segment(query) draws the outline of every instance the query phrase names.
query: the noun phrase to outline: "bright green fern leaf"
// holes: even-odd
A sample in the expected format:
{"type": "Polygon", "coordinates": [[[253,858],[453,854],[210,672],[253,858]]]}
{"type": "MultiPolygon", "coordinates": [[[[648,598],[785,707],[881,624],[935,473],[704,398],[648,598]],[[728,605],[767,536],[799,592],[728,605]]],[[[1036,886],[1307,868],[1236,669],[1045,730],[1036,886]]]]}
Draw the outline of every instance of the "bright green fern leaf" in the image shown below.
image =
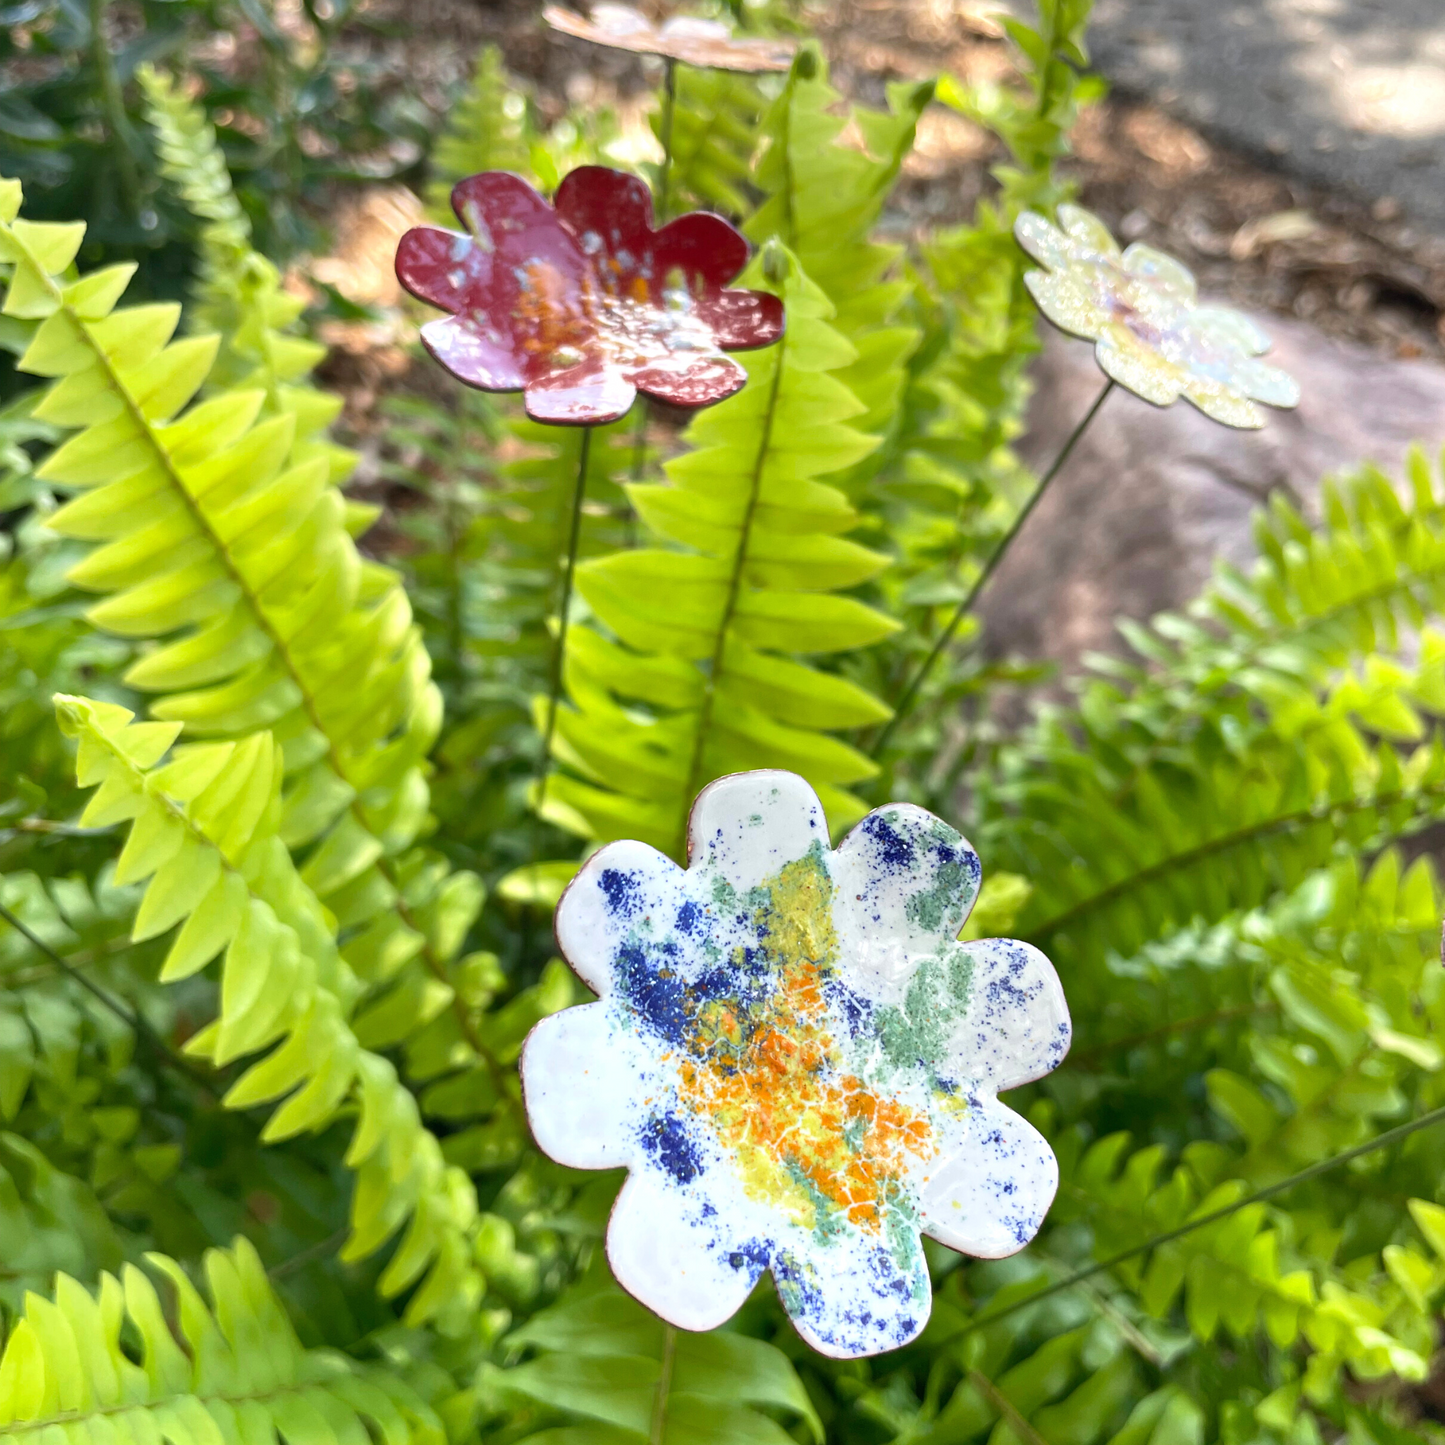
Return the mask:
{"type": "Polygon", "coordinates": [[[135,722],[127,709],[63,695],[56,700],[61,726],[80,743],[76,774],[82,787],[99,786],[82,817],[87,826],[132,825],[116,866],[118,882],[148,882],[133,928],[137,940],[179,928],[161,969],[162,982],[189,978],[222,954],[218,1018],[188,1042],[187,1051],[220,1066],[267,1049],[230,1088],[224,1103],[238,1109],[281,1100],[262,1136],[274,1141],[328,1126],[344,1109],[358,1116],[346,1162],[358,1172],[346,1258],[365,1258],[408,1222],[408,1231],[381,1279],[382,1292],[396,1294],[426,1276],[408,1308],[412,1318],[422,1321],[445,1307],[464,1310],[479,1300],[483,1284],[470,1259],[469,1234],[478,1219],[475,1192],[463,1172],[444,1163],[439,1142],[421,1124],[416,1104],[389,1061],[364,1047],[350,1021],[362,986],[335,944],[333,920],[295,869],[282,839],[281,749],[267,732],[243,740],[179,748],[161,765],[181,728],[171,722],[135,722]]]}
{"type": "Polygon", "coordinates": [[[556,821],[595,838],[637,837],[680,857],[687,810],[697,790],[716,776],[753,766],[798,770],[818,789],[834,827],[846,826],[866,811],[846,788],[874,771],[865,757],[823,731],[875,721],[886,715],[882,704],[852,684],[798,660],[870,645],[894,631],[892,620],[840,592],[875,576],[887,560],[843,537],[856,517],[841,491],[817,479],[852,465],[876,444],[849,424],[862,406],[832,373],[852,361],[855,352],[829,323],[832,308],[817,288],[789,261],[787,334],[778,346],[745,358],[750,380],[743,392],[698,416],[685,434],[690,449],[667,464],[668,484],[631,485],[627,492],[648,529],[673,547],[647,547],[588,561],[577,570],[580,594],[609,634],[579,627],[569,639],[566,682],[574,707],[558,716],[557,755],[572,771],[549,780],[545,807],[556,821]]]}
{"type": "Polygon", "coordinates": [[[32,1293],[0,1356],[0,1430],[7,1439],[33,1445],[58,1436],[78,1440],[125,1439],[274,1442],[379,1440],[384,1445],[443,1445],[445,1436],[435,1415],[406,1384],[382,1368],[357,1365],[337,1353],[303,1350],[251,1244],[240,1238],[231,1249],[208,1250],[204,1264],[212,1304],[207,1305],[179,1264],[161,1255],[148,1255],[148,1263],[172,1285],[175,1305],[168,1310],[147,1277],[133,1265],[101,1276],[95,1294],[66,1274],[56,1276],[53,1299],[32,1293]]]}

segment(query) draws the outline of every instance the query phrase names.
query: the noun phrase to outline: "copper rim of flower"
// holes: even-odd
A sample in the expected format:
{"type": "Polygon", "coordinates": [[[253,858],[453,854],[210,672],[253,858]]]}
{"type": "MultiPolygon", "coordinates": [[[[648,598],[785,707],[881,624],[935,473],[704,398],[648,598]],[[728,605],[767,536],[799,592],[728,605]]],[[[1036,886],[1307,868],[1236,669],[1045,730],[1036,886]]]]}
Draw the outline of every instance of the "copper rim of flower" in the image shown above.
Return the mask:
{"type": "Polygon", "coordinates": [[[1063,331],[1096,342],[1097,363],[1111,379],[1154,405],[1169,406],[1182,396],[1215,421],[1245,430],[1261,427],[1266,419],[1257,402],[1285,410],[1299,404],[1299,386],[1284,370],[1258,359],[1270,348],[1270,338],[1246,315],[1226,307],[1199,304],[1195,277],[1180,261],[1152,247],[1136,242],[1122,252],[1102,220],[1081,208],[1063,203],[1058,209],[1058,227],[1036,212],[1023,212],[1014,225],[1020,246],[1047,269],[1025,273],[1025,281],[1043,316],[1063,331]],[[1141,296],[1156,305],[1140,307],[1141,296]]]}
{"type": "Polygon", "coordinates": [[[782,302],[772,293],[728,287],[748,260],[748,243],[728,222],[708,213],[690,213],[653,231],[650,191],[637,176],[591,165],[568,174],[551,205],[519,176],[489,171],[458,182],[451,201],[465,234],[425,225],[406,232],[397,248],[396,269],[402,285],[419,300],[451,314],[423,325],[422,340],[436,361],[466,384],[488,391],[523,391],[530,416],[551,424],[600,425],[622,417],[640,390],[670,404],[696,408],[720,401],[746,384],[746,371],[724,351],[760,348],[778,340],[785,326],[782,302]]]}
{"type": "Polygon", "coordinates": [[[545,21],[556,31],[597,44],[634,53],[656,55],[701,68],[722,69],[748,73],[783,72],[791,67],[797,47],[787,41],[762,37],[734,36],[725,24],[696,17],[676,16],[658,25],[630,6],[599,3],[587,17],[557,5],[548,5],[543,12],[545,21]]]}

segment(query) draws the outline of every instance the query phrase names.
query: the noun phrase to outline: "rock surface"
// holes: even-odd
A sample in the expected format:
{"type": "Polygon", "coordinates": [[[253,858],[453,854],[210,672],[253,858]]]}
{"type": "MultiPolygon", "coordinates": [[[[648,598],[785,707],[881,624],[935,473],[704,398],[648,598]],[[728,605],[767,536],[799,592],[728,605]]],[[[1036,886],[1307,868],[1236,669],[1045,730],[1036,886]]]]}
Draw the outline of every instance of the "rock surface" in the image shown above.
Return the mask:
{"type": "MultiPolygon", "coordinates": [[[[1187,604],[1206,580],[1217,557],[1245,564],[1254,555],[1249,516],[1275,487],[1285,487],[1312,513],[1323,477],[1370,460],[1396,475],[1412,442],[1421,441],[1434,459],[1445,441],[1445,367],[1426,360],[1398,361],[1359,347],[1327,340],[1307,324],[1260,316],[1276,345],[1270,357],[1300,380],[1305,398],[1297,412],[1273,412],[1262,432],[1237,432],[1211,422],[1184,402],[1162,411],[1116,388],[996,573],[981,607],[990,653],[1052,659],[1070,672],[1086,650],[1125,650],[1112,622],[1120,615],[1142,618],[1187,604]]],[[[1090,345],[1050,331],[1035,371],[1036,389],[1020,451],[1037,471],[1047,466],[1104,384],[1090,345]]]]}

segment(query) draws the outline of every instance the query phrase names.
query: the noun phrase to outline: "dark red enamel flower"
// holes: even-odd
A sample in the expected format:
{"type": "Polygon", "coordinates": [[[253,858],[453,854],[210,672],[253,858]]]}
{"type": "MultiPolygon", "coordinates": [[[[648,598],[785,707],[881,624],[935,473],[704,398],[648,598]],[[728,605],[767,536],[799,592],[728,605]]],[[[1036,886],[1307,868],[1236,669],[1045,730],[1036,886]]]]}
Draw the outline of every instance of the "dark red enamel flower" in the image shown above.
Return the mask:
{"type": "Polygon", "coordinates": [[[719,401],[742,387],[747,373],[723,351],[764,347],[781,337],[784,321],[782,303],[771,294],[727,287],[747,262],[748,244],[731,225],[710,213],[686,214],[653,231],[651,193],[637,177],[590,165],[573,171],[561,182],[553,207],[513,173],[487,172],[464,179],[452,191],[453,209],[467,231],[463,234],[423,225],[402,236],[395,263],[400,282],[417,298],[452,314],[424,325],[421,339],[435,359],[465,383],[489,391],[524,391],[528,414],[550,424],[602,424],[623,416],[639,390],[675,406],[698,407],[719,401]]]}

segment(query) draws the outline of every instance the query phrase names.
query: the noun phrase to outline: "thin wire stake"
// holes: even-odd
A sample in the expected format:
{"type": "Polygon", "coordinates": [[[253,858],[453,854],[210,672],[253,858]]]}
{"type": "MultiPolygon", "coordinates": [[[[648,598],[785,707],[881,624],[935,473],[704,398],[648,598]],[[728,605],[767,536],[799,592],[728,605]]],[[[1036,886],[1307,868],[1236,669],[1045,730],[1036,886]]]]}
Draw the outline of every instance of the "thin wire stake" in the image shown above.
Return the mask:
{"type": "Polygon", "coordinates": [[[1106,1272],[1129,1260],[1231,1216],[1253,1204],[1262,1202],[1368,1154],[1390,1146],[1419,1131],[1445,1121],[1445,1105],[1415,1119],[1265,1187],[1233,1203],[1192,1219],[1177,1227],[1080,1269],[1001,1309],[986,1313],[939,1343],[940,1347],[948,1345],[1019,1310],[1106,1272]]]}
{"type": "Polygon", "coordinates": [[[665,76],[663,98],[659,130],[659,140],[663,153],[655,221],[660,225],[667,221],[670,204],[670,191],[674,119],[676,103],[676,61],[669,56],[665,61],[665,76]]]}
{"type": "Polygon", "coordinates": [[[998,545],[990,555],[978,577],[957,607],[950,620],[920,667],[906,687],[893,715],[871,747],[869,756],[879,756],[899,726],[911,710],[921,687],[958,630],[1009,548],[1049,486],[1063,468],[1077,444],[1116,385],[1111,377],[1107,382],[1085,416],[1073,431],[998,545]]]}
{"type": "Polygon", "coordinates": [[[546,786],[550,770],[552,745],[563,679],[564,659],[571,599],[577,558],[593,427],[583,427],[571,515],[570,531],[559,610],[559,628],[553,652],[547,709],[537,776],[538,793],[536,806],[539,812],[545,798],[546,786]]]}

